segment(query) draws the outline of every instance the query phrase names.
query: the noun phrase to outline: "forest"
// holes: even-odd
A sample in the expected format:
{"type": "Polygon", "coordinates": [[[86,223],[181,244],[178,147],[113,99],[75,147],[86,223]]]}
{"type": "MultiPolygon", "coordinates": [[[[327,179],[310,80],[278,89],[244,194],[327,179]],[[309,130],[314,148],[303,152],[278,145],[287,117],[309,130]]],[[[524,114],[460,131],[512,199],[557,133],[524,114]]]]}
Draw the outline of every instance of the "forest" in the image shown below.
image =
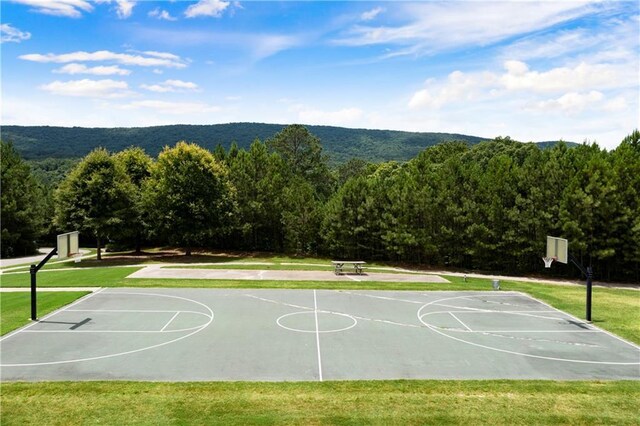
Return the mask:
{"type": "MultiPolygon", "coordinates": [[[[83,236],[93,238],[97,246],[136,249],[149,245],[170,245],[184,248],[187,254],[197,247],[321,255],[362,260],[382,260],[416,265],[520,274],[542,273],[546,235],[568,238],[571,253],[586,265],[592,265],[597,279],[640,282],[640,132],[634,131],[609,152],[590,142],[572,147],[562,142],[546,149],[504,138],[472,144],[456,140],[428,147],[407,161],[370,162],[357,157],[336,166],[330,163],[319,138],[306,127],[291,124],[265,140],[257,138],[246,148],[234,144],[226,150],[221,144],[211,150],[194,143],[181,142],[164,148],[154,159],[138,146],[112,152],[103,148],[94,149],[78,162],[69,164],[69,171],[55,188],[46,185],[32,173],[12,143],[2,142],[2,256],[20,254],[30,242],[60,231],[79,230],[83,236]]],[[[569,265],[554,266],[551,273],[575,277],[578,271],[569,265]]]]}
{"type": "MultiPolygon", "coordinates": [[[[255,123],[230,123],[213,125],[176,125],[130,128],[100,128],[29,126],[3,126],[3,140],[12,142],[22,157],[27,160],[65,159],[83,157],[95,148],[102,147],[113,153],[134,146],[142,147],[149,155],[155,157],[167,145],[171,146],[183,139],[213,151],[219,143],[228,150],[233,142],[241,149],[247,149],[255,139],[266,140],[282,130],[286,125],[255,123]]],[[[475,144],[487,139],[475,136],[445,133],[426,133],[383,130],[355,129],[327,126],[305,126],[315,135],[322,140],[323,150],[331,165],[341,164],[352,158],[360,158],[369,162],[396,161],[407,161],[426,148],[446,141],[457,140],[475,144]]],[[[555,142],[541,142],[541,146],[546,146],[555,142]]]]}

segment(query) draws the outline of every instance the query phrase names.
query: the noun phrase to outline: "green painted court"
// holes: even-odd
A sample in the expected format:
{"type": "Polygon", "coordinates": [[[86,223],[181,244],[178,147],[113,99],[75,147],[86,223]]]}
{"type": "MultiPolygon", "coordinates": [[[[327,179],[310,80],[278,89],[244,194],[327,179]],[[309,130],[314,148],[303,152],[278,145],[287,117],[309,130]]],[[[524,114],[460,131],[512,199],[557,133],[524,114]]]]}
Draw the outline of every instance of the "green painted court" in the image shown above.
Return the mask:
{"type": "Polygon", "coordinates": [[[640,347],[521,293],[515,292],[442,292],[239,289],[143,289],[111,288],[95,292],[1,339],[3,381],[90,380],[209,381],[223,380],[290,381],[385,379],[640,379],[640,347]]]}

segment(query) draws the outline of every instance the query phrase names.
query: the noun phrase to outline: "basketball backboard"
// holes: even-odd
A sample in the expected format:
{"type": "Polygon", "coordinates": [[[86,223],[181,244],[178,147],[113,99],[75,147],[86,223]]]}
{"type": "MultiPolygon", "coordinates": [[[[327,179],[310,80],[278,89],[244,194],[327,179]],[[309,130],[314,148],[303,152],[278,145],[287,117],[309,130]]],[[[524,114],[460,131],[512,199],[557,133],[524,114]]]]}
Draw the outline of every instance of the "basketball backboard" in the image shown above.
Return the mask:
{"type": "Polygon", "coordinates": [[[567,239],[549,236],[547,236],[547,240],[546,255],[547,258],[553,258],[557,262],[568,264],[568,241],[567,239]]]}
{"type": "Polygon", "coordinates": [[[64,259],[72,257],[79,254],[79,231],[69,232],[70,233],[61,234],[57,236],[57,251],[58,259],[64,259]]]}

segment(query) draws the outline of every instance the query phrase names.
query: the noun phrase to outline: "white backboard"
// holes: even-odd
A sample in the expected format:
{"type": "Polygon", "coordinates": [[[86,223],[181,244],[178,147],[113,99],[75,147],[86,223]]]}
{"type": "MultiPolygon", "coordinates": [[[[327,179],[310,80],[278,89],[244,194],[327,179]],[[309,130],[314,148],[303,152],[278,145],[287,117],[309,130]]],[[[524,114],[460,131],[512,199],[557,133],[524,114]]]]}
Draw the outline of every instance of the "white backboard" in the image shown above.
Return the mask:
{"type": "Polygon", "coordinates": [[[57,235],[57,251],[58,259],[65,259],[73,256],[79,254],[79,232],[78,231],[57,235]]]}
{"type": "Polygon", "coordinates": [[[552,257],[556,259],[555,261],[566,264],[568,261],[568,241],[567,239],[549,236],[547,236],[547,242],[546,255],[547,259],[552,257]]]}

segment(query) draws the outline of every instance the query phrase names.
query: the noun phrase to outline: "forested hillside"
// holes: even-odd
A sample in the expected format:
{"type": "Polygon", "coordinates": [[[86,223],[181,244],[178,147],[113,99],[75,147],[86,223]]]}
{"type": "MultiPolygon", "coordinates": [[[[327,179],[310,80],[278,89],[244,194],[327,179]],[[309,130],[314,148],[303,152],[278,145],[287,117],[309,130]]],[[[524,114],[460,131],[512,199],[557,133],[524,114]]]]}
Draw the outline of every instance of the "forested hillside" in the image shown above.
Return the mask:
{"type": "MultiPolygon", "coordinates": [[[[602,150],[597,144],[583,144],[571,149],[563,142],[544,150],[533,144],[498,138],[471,146],[463,142],[448,142],[425,149],[408,162],[369,163],[358,158],[336,167],[329,166],[319,138],[303,126],[291,125],[266,141],[256,140],[246,149],[233,146],[227,150],[218,145],[213,151],[185,142],[166,148],[154,159],[138,147],[115,153],[97,148],[77,163],[65,164],[71,169],[55,189],[55,228],[60,231],[80,230],[83,236],[94,238],[98,246],[108,243],[129,249],[143,244],[183,246],[188,253],[192,247],[321,254],[333,257],[367,260],[388,260],[432,266],[527,274],[532,272],[577,275],[577,269],[557,264],[552,271],[544,271],[542,262],[547,234],[569,239],[571,253],[586,265],[592,265],[597,279],[640,281],[640,132],[634,131],[613,151],[602,150]]],[[[10,182],[25,181],[28,169],[15,156],[3,156],[14,159],[16,173],[3,173],[3,249],[21,238],[13,229],[5,229],[7,216],[31,220],[20,225],[34,234],[48,215],[38,218],[39,206],[48,203],[43,195],[18,204],[9,199],[10,182]]],[[[13,149],[10,144],[2,147],[8,153],[13,149]]]]}
{"type": "MultiPolygon", "coordinates": [[[[283,129],[284,125],[253,123],[232,123],[215,125],[176,125],[134,128],[97,128],[33,126],[2,126],[2,138],[6,141],[13,141],[16,149],[26,160],[40,160],[50,158],[76,158],[84,156],[97,147],[103,147],[112,152],[119,151],[131,146],[142,147],[149,155],[156,156],[164,146],[172,145],[182,140],[195,143],[211,151],[219,144],[228,149],[234,140],[240,148],[247,149],[255,139],[267,140],[283,129]]],[[[442,133],[423,133],[381,130],[352,129],[326,126],[306,126],[309,130],[321,140],[324,151],[328,156],[331,164],[341,164],[352,158],[359,158],[370,162],[391,161],[406,161],[414,157],[425,148],[447,141],[464,141],[470,144],[476,144],[485,139],[476,136],[442,133]]]]}

